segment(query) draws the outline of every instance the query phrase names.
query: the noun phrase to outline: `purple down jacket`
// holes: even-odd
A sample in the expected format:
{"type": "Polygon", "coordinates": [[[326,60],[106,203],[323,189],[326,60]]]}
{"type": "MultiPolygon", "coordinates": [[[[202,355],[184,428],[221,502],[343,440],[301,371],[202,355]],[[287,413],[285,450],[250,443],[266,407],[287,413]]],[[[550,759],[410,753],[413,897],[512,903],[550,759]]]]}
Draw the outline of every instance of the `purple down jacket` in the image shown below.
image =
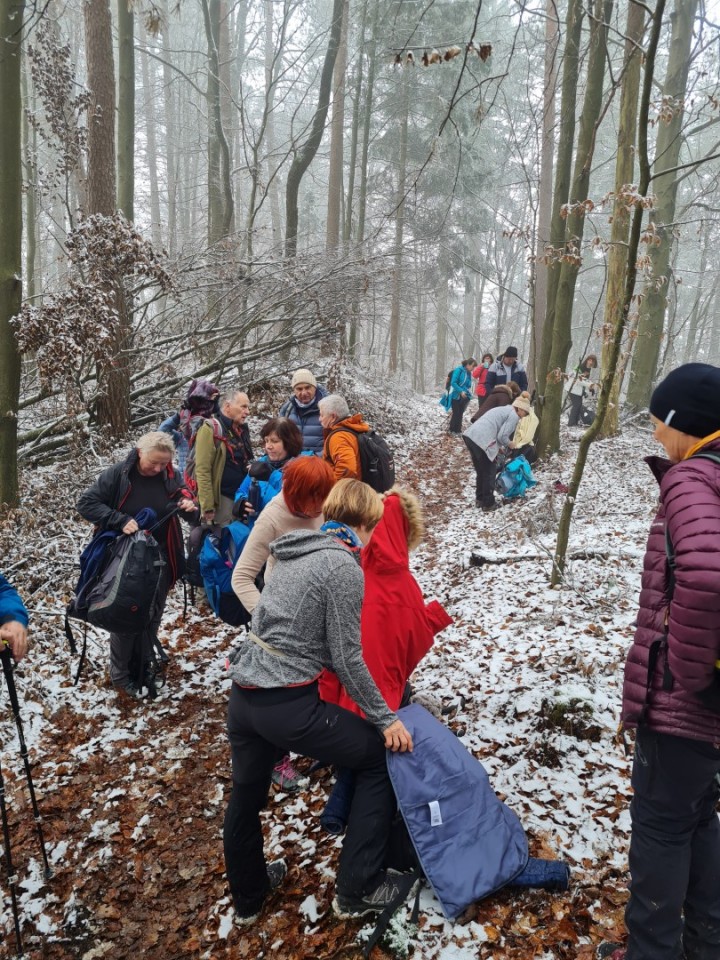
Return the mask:
{"type": "MultiPolygon", "coordinates": [[[[647,462],[660,484],[660,507],[651,527],[645,556],[636,633],[626,661],[623,691],[622,717],[625,727],[635,727],[645,698],[649,646],[663,631],[664,618],[669,604],[668,588],[669,584],[664,532],[667,521],[676,556],[676,586],[669,610],[668,663],[673,679],[672,690],[662,690],[664,656],[658,658],[649,699],[648,727],[657,732],[720,744],[720,715],[705,709],[693,695],[712,684],[715,663],[720,657],[720,465],[708,460],[691,458],[676,464],[659,457],[648,457],[647,462]]],[[[712,440],[702,450],[720,453],[720,440],[712,440]]]]}

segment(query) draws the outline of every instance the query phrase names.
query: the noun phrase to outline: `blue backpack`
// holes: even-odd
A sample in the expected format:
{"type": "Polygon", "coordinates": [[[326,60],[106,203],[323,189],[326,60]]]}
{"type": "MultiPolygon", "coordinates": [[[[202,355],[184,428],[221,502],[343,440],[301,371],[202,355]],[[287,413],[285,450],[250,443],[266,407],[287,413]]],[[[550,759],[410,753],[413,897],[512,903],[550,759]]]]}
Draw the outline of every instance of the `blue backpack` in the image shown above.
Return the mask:
{"type": "Polygon", "coordinates": [[[213,527],[204,540],[199,555],[199,565],[207,598],[215,614],[224,621],[234,626],[242,626],[250,622],[251,616],[246,610],[232,589],[231,582],[234,567],[250,533],[250,527],[239,521],[235,521],[224,528],[213,527]]]}
{"type": "Polygon", "coordinates": [[[526,491],[537,484],[528,461],[524,456],[518,456],[507,462],[497,477],[495,486],[498,493],[507,499],[524,496],[526,491]]]}

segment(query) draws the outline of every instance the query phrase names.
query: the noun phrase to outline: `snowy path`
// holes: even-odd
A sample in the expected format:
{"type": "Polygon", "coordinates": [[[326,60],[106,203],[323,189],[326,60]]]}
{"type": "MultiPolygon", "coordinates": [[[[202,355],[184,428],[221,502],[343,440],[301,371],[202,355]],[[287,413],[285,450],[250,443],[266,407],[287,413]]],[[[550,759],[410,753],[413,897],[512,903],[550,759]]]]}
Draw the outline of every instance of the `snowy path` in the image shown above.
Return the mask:
{"type": "MultiPolygon", "coordinates": [[[[641,456],[653,448],[648,432],[636,428],[628,435],[594,446],[575,512],[571,547],[605,551],[605,558],[573,561],[564,588],[550,591],[547,578],[561,498],[550,489],[555,477],[567,477],[575,445],[538,472],[541,483],[528,497],[488,517],[475,509],[472,468],[461,439],[444,434],[444,420],[432,402],[408,397],[386,401],[382,413],[403,427],[396,435],[383,429],[398,453],[401,480],[420,494],[427,511],[428,536],[412,564],[426,595],[440,598],[455,618],[414,678],[418,699],[430,705],[458,705],[449,722],[489,771],[494,786],[524,821],[534,854],[565,857],[573,867],[573,884],[568,896],[506,890],[473,908],[463,924],[448,924],[426,890],[414,956],[435,960],[478,958],[590,958],[594,943],[621,925],[628,832],[629,760],[614,739],[619,710],[622,664],[632,631],[643,546],[656,494],[641,456]],[[504,558],[535,557],[523,562],[471,567],[472,550],[504,558]]],[[[222,821],[230,774],[224,734],[225,656],[234,639],[232,629],[194,614],[185,622],[176,596],[166,617],[167,641],[174,654],[167,692],[152,706],[121,706],[106,685],[104,644],[92,639],[89,668],[79,687],[71,687],[68,653],[56,613],[73,578],[72,561],[87,531],[78,524],[67,534],[54,520],[44,528],[53,554],[42,564],[32,548],[13,577],[26,595],[31,594],[37,646],[17,677],[55,879],[43,886],[11,719],[6,711],[0,721],[15,860],[22,881],[21,900],[27,956],[49,958],[255,958],[352,957],[357,924],[336,921],[329,912],[338,843],[322,834],[316,819],[328,785],[328,775],[316,774],[297,797],[273,796],[268,811],[268,849],[283,851],[291,863],[288,883],[272,900],[257,930],[232,931],[222,863],[222,821]]],[[[16,539],[6,525],[0,533],[5,569],[21,562],[16,539]]],[[[0,920],[12,956],[9,899],[3,895],[0,920]]],[[[36,478],[27,498],[42,497],[43,477],[36,478]]]]}

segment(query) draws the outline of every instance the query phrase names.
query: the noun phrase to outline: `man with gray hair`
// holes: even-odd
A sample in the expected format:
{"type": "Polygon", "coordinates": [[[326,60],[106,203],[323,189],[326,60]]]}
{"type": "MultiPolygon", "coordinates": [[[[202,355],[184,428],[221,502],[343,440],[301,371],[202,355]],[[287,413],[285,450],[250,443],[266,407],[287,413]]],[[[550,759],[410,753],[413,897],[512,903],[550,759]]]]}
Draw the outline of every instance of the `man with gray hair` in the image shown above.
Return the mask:
{"type": "Polygon", "coordinates": [[[337,393],[322,398],[319,402],[320,421],[325,433],[323,456],[331,465],[337,480],[348,478],[362,480],[362,474],[358,434],[369,432],[370,428],[359,413],[351,415],[346,399],[337,393]]]}
{"type": "Polygon", "coordinates": [[[247,393],[235,390],[226,396],[221,406],[219,417],[206,419],[197,432],[195,443],[195,473],[202,521],[225,526],[233,521],[232,509],[235,493],[246,476],[249,463],[254,459],[247,422],[250,408],[247,393]]]}

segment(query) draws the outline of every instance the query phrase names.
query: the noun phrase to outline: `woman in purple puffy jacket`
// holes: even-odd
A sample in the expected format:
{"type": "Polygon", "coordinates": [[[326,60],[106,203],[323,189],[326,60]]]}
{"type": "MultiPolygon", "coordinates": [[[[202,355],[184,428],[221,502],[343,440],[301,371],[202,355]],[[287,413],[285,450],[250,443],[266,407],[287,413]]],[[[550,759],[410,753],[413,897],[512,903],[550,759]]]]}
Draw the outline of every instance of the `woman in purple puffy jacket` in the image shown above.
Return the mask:
{"type": "Polygon", "coordinates": [[[649,404],[657,438],[670,458],[650,457],[647,461],[660,486],[660,507],[651,526],[644,563],[637,627],[625,668],[622,717],[625,728],[637,728],[632,778],[634,794],[631,804],[630,897],[625,916],[629,939],[626,946],[603,944],[597,956],[620,960],[716,960],[720,957],[720,823],[716,811],[720,762],[720,646],[720,368],[694,362],[675,369],[656,389],[649,404]],[[668,557],[675,555],[674,585],[670,579],[668,557]],[[651,647],[658,651],[657,662],[649,669],[651,647]],[[671,540],[666,550],[666,529],[671,540]]]}

